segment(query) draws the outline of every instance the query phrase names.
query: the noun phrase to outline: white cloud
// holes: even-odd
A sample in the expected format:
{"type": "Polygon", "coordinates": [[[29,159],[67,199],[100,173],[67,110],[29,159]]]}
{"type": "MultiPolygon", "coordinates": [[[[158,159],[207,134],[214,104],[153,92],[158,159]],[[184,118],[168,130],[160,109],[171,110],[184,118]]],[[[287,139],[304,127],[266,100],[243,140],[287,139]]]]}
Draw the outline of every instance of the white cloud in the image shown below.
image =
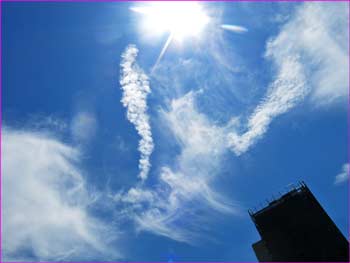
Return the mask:
{"type": "Polygon", "coordinates": [[[164,168],[162,173],[160,179],[167,184],[179,194],[190,197],[192,195],[201,195],[203,200],[210,206],[215,209],[224,212],[232,209],[222,206],[219,201],[222,198],[215,194],[210,185],[214,180],[221,167],[221,163],[223,155],[226,151],[225,128],[220,127],[209,121],[205,115],[198,112],[195,105],[195,93],[191,92],[180,98],[172,101],[170,109],[162,113],[165,122],[181,147],[181,151],[177,158],[173,169],[164,168]]]}
{"type": "Polygon", "coordinates": [[[270,86],[267,94],[262,102],[258,105],[248,121],[247,127],[247,131],[241,135],[239,135],[235,132],[228,133],[228,143],[232,150],[238,155],[239,155],[247,151],[258,139],[264,135],[273,119],[277,116],[286,112],[293,107],[307,95],[308,91],[307,87],[305,85],[305,78],[303,73],[302,66],[299,61],[298,57],[285,57],[279,66],[279,71],[275,81],[270,86]]]}
{"type": "Polygon", "coordinates": [[[341,184],[347,181],[348,179],[349,181],[349,177],[350,167],[349,163],[345,163],[342,167],[342,168],[341,172],[337,175],[336,174],[335,181],[334,183],[338,185],[339,184],[341,184]]]}
{"type": "Polygon", "coordinates": [[[114,196],[114,201],[122,201],[128,203],[134,204],[146,202],[147,203],[153,203],[155,197],[153,192],[148,190],[144,190],[136,187],[137,188],[130,188],[128,192],[125,194],[121,192],[120,192],[114,196]]]}
{"type": "MultiPolygon", "coordinates": [[[[337,18],[336,13],[343,5],[327,5],[312,3],[302,5],[284,26],[275,38],[269,40],[266,50],[266,58],[270,60],[276,69],[276,74],[274,79],[268,87],[267,93],[255,109],[244,126],[240,124],[241,117],[235,117],[225,125],[220,126],[211,122],[205,115],[198,112],[196,108],[194,99],[196,94],[192,92],[171,102],[169,110],[161,112],[162,120],[169,128],[181,149],[174,162],[170,165],[164,165],[158,179],[158,184],[155,189],[149,190],[142,186],[135,187],[126,194],[116,199],[132,204],[132,209],[127,212],[136,220],[139,230],[144,230],[180,241],[194,243],[201,237],[211,217],[203,217],[203,212],[210,208],[222,213],[233,213],[239,210],[237,206],[227,204],[227,200],[215,190],[215,179],[220,170],[222,158],[228,148],[232,150],[238,155],[244,153],[252,146],[265,134],[274,118],[289,111],[309,95],[316,104],[323,105],[335,102],[347,95],[345,74],[348,70],[346,45],[348,37],[344,22],[346,11],[340,11],[341,18],[337,18]],[[329,44],[330,48],[323,45],[322,40],[329,44]],[[314,21],[319,16],[322,21],[314,21]],[[339,25],[342,29],[336,28],[335,24],[339,25]]],[[[137,52],[136,47],[131,53],[131,61],[128,67],[134,62],[137,52]]],[[[185,90],[181,87],[174,90],[178,93],[185,90]]],[[[129,82],[138,81],[138,77],[134,76],[129,82]]],[[[165,88],[175,86],[170,82],[165,88]]],[[[169,79],[164,73],[162,77],[169,79]]],[[[176,80],[175,76],[170,81],[176,80]]]]}
{"type": "Polygon", "coordinates": [[[244,33],[248,31],[248,29],[244,27],[236,25],[223,24],[219,26],[222,28],[222,29],[230,31],[236,33],[244,33]]]}
{"type": "Polygon", "coordinates": [[[3,184],[2,215],[3,219],[2,238],[3,260],[20,260],[23,256],[28,257],[32,260],[56,261],[65,260],[86,260],[100,258],[118,258],[119,256],[115,249],[110,251],[106,243],[107,237],[113,233],[100,221],[89,215],[87,208],[91,201],[90,196],[86,189],[84,180],[77,166],[79,159],[79,151],[44,133],[15,130],[8,128],[2,128],[2,176],[3,184]]]}
{"type": "Polygon", "coordinates": [[[161,112],[163,119],[166,123],[177,140],[178,143],[183,146],[188,156],[194,156],[194,152],[198,154],[218,154],[222,153],[224,146],[223,136],[224,130],[209,121],[205,115],[198,112],[195,106],[195,97],[197,93],[189,92],[181,98],[172,100],[169,111],[163,111],[161,112]]]}
{"type": "Polygon", "coordinates": [[[278,36],[270,40],[267,46],[267,55],[275,60],[279,65],[286,57],[293,56],[299,56],[309,85],[312,87],[311,98],[314,103],[324,105],[337,102],[340,100],[346,100],[348,93],[348,74],[349,70],[348,51],[349,36],[348,31],[348,3],[305,3],[300,7],[286,24],[282,28],[278,36]]]}
{"type": "Polygon", "coordinates": [[[318,105],[326,105],[346,99],[348,94],[348,74],[349,70],[347,49],[348,37],[347,9],[343,3],[304,3],[284,26],[276,37],[268,41],[266,52],[266,58],[271,59],[277,70],[276,78],[269,87],[268,92],[249,118],[246,127],[246,132],[239,134],[236,130],[228,134],[228,143],[232,150],[238,155],[245,152],[260,138],[264,135],[273,119],[294,107],[308,95],[311,94],[311,100],[318,105]]]}
{"type": "Polygon", "coordinates": [[[62,133],[63,133],[67,130],[68,126],[64,120],[59,119],[54,116],[44,116],[40,114],[38,115],[33,115],[29,117],[27,122],[23,126],[28,126],[33,128],[37,130],[39,130],[44,129],[42,130],[48,129],[62,133]]]}
{"type": "Polygon", "coordinates": [[[84,112],[82,111],[75,115],[72,121],[71,128],[71,132],[74,139],[79,143],[86,142],[95,135],[97,126],[96,118],[95,118],[94,114],[93,114],[89,112],[84,112]]]}
{"type": "Polygon", "coordinates": [[[159,179],[159,185],[152,191],[141,188],[132,188],[133,195],[130,195],[130,190],[124,201],[132,203],[134,209],[129,214],[135,221],[137,225],[136,227],[138,231],[146,231],[172,239],[181,242],[186,242],[192,244],[199,242],[201,238],[209,238],[203,233],[211,221],[208,208],[210,208],[222,213],[232,213],[236,212],[236,208],[231,205],[221,196],[210,188],[208,180],[203,179],[199,176],[193,176],[179,172],[175,173],[168,167],[163,167],[159,179]],[[202,213],[202,217],[198,214],[202,213]],[[207,216],[203,216],[206,212],[207,216]]]}
{"type": "Polygon", "coordinates": [[[161,119],[168,127],[181,148],[181,152],[176,158],[173,167],[167,166],[162,167],[156,187],[150,190],[143,186],[133,188],[125,194],[117,194],[115,201],[122,201],[133,205],[128,212],[137,224],[137,229],[147,231],[182,242],[195,243],[203,237],[203,233],[210,220],[209,216],[200,216],[199,214],[208,213],[212,209],[222,213],[237,213],[238,207],[229,203],[222,195],[218,193],[213,184],[216,176],[220,170],[220,163],[223,155],[226,150],[225,141],[225,130],[213,124],[202,114],[197,111],[194,104],[195,94],[191,92],[186,95],[172,102],[169,111],[161,111],[161,119]]]}
{"type": "Polygon", "coordinates": [[[122,55],[120,84],[123,91],[123,96],[121,101],[123,106],[127,108],[127,117],[130,122],[134,124],[137,131],[141,138],[139,142],[139,149],[141,156],[139,163],[140,172],[139,176],[143,181],[147,178],[151,165],[149,159],[154,147],[149,119],[147,112],[147,95],[151,92],[147,75],[142,70],[136,63],[136,58],[139,50],[133,45],[129,45],[122,55]]]}

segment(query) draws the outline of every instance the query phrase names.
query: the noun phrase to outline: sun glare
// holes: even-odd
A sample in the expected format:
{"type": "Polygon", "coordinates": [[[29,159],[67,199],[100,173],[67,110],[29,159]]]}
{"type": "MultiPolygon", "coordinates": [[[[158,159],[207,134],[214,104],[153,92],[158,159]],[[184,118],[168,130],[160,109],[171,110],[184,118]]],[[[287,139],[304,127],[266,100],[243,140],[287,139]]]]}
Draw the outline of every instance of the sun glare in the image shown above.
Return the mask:
{"type": "Polygon", "coordinates": [[[208,23],[210,18],[205,13],[202,7],[197,2],[154,2],[144,6],[132,7],[131,10],[138,13],[142,14],[144,19],[142,23],[145,28],[149,33],[160,34],[167,32],[171,34],[173,39],[180,41],[188,37],[198,37],[208,23]]]}

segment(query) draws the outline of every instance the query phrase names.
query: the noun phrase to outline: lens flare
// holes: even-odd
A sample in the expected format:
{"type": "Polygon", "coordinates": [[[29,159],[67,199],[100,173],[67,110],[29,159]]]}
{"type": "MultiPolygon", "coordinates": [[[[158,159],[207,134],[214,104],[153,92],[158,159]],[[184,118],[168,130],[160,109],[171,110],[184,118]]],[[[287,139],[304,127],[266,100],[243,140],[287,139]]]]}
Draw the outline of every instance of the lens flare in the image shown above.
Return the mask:
{"type": "Polygon", "coordinates": [[[195,2],[154,2],[147,5],[132,7],[131,10],[138,13],[142,14],[144,19],[141,23],[147,33],[159,34],[170,33],[175,40],[181,41],[188,37],[198,37],[205,27],[209,22],[209,18],[205,13],[201,5],[195,2]]]}

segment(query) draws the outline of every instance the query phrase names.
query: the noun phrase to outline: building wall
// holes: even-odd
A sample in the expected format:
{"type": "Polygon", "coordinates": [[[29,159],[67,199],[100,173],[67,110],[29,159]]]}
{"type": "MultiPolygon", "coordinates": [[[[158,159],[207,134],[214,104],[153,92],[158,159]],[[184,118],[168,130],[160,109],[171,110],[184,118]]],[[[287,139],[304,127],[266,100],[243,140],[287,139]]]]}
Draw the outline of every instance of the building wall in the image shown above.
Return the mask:
{"type": "Polygon", "coordinates": [[[266,249],[260,244],[256,243],[254,250],[259,260],[269,255],[272,261],[349,261],[349,244],[346,238],[342,234],[321,206],[307,187],[303,186],[290,192],[269,204],[269,206],[253,214],[252,218],[262,238],[263,243],[266,249]]]}

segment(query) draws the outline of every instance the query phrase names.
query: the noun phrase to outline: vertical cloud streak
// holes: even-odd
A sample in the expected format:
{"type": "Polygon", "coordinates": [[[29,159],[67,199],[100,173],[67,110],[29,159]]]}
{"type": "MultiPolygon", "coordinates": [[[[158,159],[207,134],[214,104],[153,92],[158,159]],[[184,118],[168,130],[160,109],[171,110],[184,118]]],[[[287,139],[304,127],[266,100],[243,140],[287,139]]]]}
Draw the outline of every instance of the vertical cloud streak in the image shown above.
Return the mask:
{"type": "Polygon", "coordinates": [[[232,202],[213,184],[219,172],[223,156],[227,149],[224,144],[224,129],[216,126],[203,114],[198,111],[195,105],[195,92],[190,92],[182,97],[172,100],[169,109],[164,109],[160,111],[159,121],[165,125],[170,130],[164,129],[164,132],[170,132],[182,150],[175,158],[175,163],[162,166],[155,185],[151,188],[137,186],[126,192],[117,193],[113,198],[117,204],[126,207],[122,213],[135,221],[137,231],[146,231],[158,235],[167,237],[177,241],[192,244],[197,244],[210,236],[209,225],[212,221],[209,216],[212,211],[222,214],[236,214],[240,212],[238,205],[232,202]]]}
{"type": "Polygon", "coordinates": [[[122,55],[120,84],[123,94],[121,101],[123,106],[127,108],[127,117],[130,122],[135,125],[137,131],[141,138],[139,142],[139,150],[141,154],[139,165],[140,172],[139,176],[143,181],[147,178],[151,165],[149,159],[154,147],[149,119],[147,112],[147,102],[146,104],[147,95],[151,92],[148,77],[136,63],[136,58],[139,50],[133,45],[129,45],[122,55]]]}

